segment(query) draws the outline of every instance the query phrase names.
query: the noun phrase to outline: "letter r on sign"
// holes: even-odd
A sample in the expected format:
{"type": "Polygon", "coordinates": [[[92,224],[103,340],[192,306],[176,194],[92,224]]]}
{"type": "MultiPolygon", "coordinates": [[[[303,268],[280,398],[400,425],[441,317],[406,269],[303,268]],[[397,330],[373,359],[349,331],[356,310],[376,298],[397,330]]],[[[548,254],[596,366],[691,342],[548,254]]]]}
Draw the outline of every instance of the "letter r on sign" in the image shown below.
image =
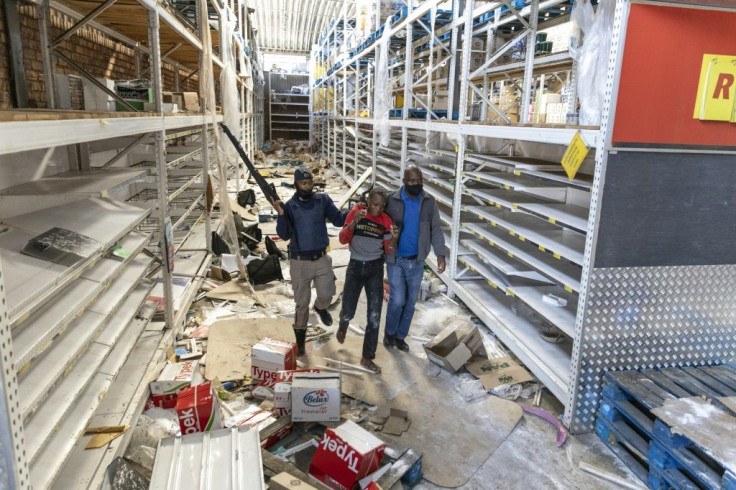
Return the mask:
{"type": "Polygon", "coordinates": [[[717,79],[715,86],[715,90],[713,94],[713,99],[729,99],[729,93],[734,83],[735,78],[733,74],[727,73],[720,73],[717,79]]]}

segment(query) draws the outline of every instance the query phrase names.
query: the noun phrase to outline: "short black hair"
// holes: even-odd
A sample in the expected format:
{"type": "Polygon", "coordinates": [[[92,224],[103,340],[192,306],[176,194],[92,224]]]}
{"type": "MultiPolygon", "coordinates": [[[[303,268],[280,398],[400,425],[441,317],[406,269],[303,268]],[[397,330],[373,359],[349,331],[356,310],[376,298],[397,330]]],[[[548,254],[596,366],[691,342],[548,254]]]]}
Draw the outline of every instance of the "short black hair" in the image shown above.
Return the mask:
{"type": "Polygon", "coordinates": [[[385,192],[379,188],[373,187],[375,188],[370,189],[367,196],[366,202],[368,201],[367,200],[374,196],[378,196],[382,197],[384,203],[386,202],[387,198],[387,196],[385,192]]]}

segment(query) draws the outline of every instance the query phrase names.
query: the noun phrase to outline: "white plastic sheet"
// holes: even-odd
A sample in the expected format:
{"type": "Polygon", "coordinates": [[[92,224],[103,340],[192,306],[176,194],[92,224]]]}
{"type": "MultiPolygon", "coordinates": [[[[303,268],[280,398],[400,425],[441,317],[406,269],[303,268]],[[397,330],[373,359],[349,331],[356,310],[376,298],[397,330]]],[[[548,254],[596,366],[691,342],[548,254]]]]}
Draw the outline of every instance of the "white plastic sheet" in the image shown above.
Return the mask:
{"type": "Polygon", "coordinates": [[[384,30],[377,49],[376,62],[376,72],[374,92],[374,128],[379,138],[380,145],[386,147],[389,143],[391,134],[390,133],[389,111],[391,104],[392,93],[389,81],[388,60],[388,47],[390,39],[389,33],[391,25],[388,20],[384,26],[384,30]]]}
{"type": "Polygon", "coordinates": [[[580,103],[579,120],[580,125],[600,125],[601,116],[604,99],[610,43],[611,39],[615,6],[615,0],[601,0],[595,13],[589,0],[577,0],[571,13],[572,21],[576,24],[582,35],[582,45],[570,46],[570,54],[577,63],[577,82],[578,98],[580,103]]]}

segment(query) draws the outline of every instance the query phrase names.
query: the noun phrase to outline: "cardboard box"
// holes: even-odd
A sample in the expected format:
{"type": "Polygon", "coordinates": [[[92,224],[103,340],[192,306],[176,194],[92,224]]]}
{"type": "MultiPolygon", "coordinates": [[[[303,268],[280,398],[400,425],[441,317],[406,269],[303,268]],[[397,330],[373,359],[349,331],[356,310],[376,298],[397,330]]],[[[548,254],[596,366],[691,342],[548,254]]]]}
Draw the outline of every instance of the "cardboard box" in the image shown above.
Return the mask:
{"type": "Polygon", "coordinates": [[[195,92],[179,92],[174,94],[182,98],[182,103],[179,107],[183,110],[187,111],[198,112],[200,111],[199,99],[199,95],[195,92]]]}
{"type": "Polygon", "coordinates": [[[177,393],[163,395],[153,394],[151,398],[151,405],[157,407],[167,409],[175,408],[178,398],[178,393],[177,393]]]}
{"type": "MultiPolygon", "coordinates": [[[[110,95],[102,90],[92,82],[86,79],[82,79],[84,106],[85,110],[90,111],[111,112],[115,111],[115,99],[110,95]]],[[[96,80],[112,92],[116,91],[115,81],[104,78],[96,78],[96,80]]]]}
{"type": "MultiPolygon", "coordinates": [[[[176,104],[163,102],[162,107],[162,113],[175,113],[179,111],[178,108],[179,106],[176,104]]],[[[144,111],[149,112],[155,112],[156,110],[155,103],[144,102],[143,107],[144,107],[144,111]]]]}
{"type": "Polygon", "coordinates": [[[490,360],[488,359],[471,362],[467,366],[468,371],[480,380],[486,390],[490,390],[498,386],[505,385],[510,385],[532,380],[531,375],[521,366],[508,357],[503,357],[490,360]]]}
{"type": "Polygon", "coordinates": [[[352,489],[359,480],[378,469],[385,449],[385,444],[373,435],[353,422],[348,421],[335,428],[328,428],[325,433],[315,453],[310,465],[309,473],[317,479],[332,488],[345,489],[352,489]]]}
{"type": "Polygon", "coordinates": [[[260,380],[264,380],[275,379],[278,371],[291,370],[296,369],[297,346],[296,343],[273,339],[266,337],[251,348],[251,377],[260,380]]]}
{"type": "Polygon", "coordinates": [[[190,360],[177,363],[167,363],[162,371],[156,381],[150,383],[150,387],[152,395],[161,395],[176,394],[183,388],[200,384],[203,380],[199,370],[199,364],[198,360],[190,360]]]}
{"type": "Polygon", "coordinates": [[[283,472],[276,475],[269,480],[269,489],[274,490],[317,490],[316,488],[300,479],[286,472],[283,472]]]}
{"type": "Polygon", "coordinates": [[[277,383],[284,383],[290,386],[294,373],[316,373],[320,372],[319,369],[305,369],[301,370],[292,370],[278,371],[275,377],[270,377],[269,379],[263,380],[251,391],[255,399],[262,399],[274,400],[274,388],[277,383]]]}
{"type": "Polygon", "coordinates": [[[340,375],[333,373],[298,373],[293,376],[291,387],[291,399],[292,421],[340,421],[341,394],[340,375]]]}
{"type": "Polygon", "coordinates": [[[198,432],[203,432],[223,428],[218,399],[213,389],[211,382],[198,385],[183,389],[179,394],[178,400],[176,406],[177,413],[182,435],[198,432]]]}
{"type": "Polygon", "coordinates": [[[487,357],[483,346],[481,333],[473,323],[466,320],[459,319],[452,322],[433,339],[423,345],[425,352],[430,360],[451,372],[456,371],[472,358],[473,354],[487,357]]]}

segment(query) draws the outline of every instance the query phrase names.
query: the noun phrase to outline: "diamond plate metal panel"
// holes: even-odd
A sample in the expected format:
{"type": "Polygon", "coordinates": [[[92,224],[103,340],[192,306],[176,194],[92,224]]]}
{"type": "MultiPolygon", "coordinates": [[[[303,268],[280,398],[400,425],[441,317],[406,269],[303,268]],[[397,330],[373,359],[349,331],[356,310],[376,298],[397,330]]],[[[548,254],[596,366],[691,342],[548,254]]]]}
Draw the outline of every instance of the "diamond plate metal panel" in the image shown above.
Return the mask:
{"type": "Polygon", "coordinates": [[[591,276],[579,350],[580,366],[575,384],[571,428],[575,433],[592,431],[601,395],[602,379],[606,372],[635,369],[707,365],[723,362],[736,356],[736,265],[692,266],[593,269],[591,276]]]}

